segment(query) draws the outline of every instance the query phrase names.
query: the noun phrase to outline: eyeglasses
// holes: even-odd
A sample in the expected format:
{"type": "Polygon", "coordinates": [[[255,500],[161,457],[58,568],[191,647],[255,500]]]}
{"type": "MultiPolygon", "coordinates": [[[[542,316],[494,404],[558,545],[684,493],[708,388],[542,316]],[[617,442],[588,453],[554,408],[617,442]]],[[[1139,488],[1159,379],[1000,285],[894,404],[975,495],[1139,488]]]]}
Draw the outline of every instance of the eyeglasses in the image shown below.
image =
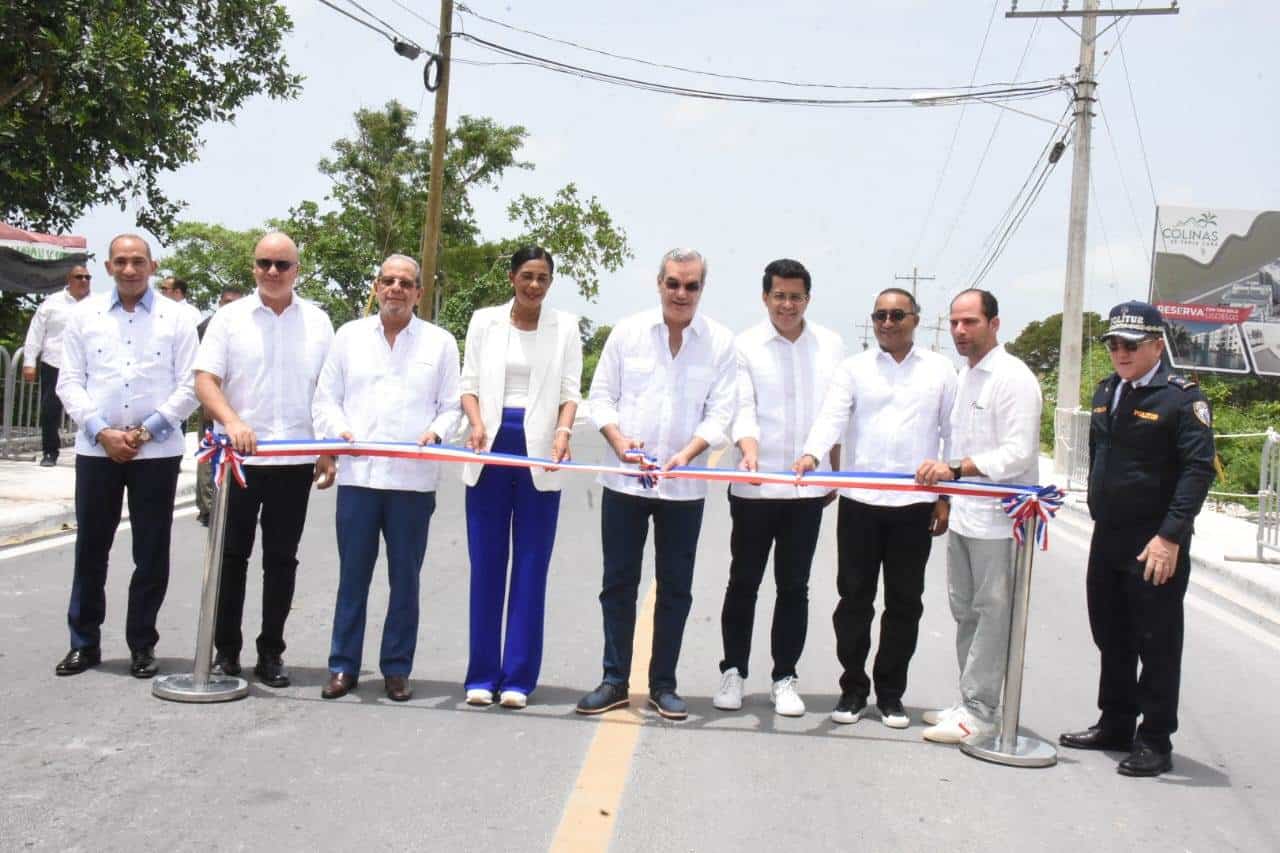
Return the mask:
{"type": "Polygon", "coordinates": [[[89,274],[74,274],[69,277],[79,281],[90,281],[93,277],[89,274]]]}
{"type": "Polygon", "coordinates": [[[912,316],[917,313],[913,311],[906,311],[902,309],[895,309],[889,310],[881,309],[872,312],[870,316],[874,322],[881,323],[891,320],[896,323],[900,323],[908,316],[912,316]]]}
{"type": "Polygon", "coordinates": [[[803,293],[786,293],[774,290],[769,293],[770,300],[779,305],[786,304],[794,304],[798,305],[803,304],[808,301],[808,295],[803,293]]]}
{"type": "Polygon", "coordinates": [[[677,292],[682,289],[687,293],[697,293],[701,288],[701,282],[688,282],[682,284],[675,280],[668,280],[663,283],[666,289],[673,292],[677,292]]]}
{"type": "Polygon", "coordinates": [[[273,266],[280,272],[286,272],[295,266],[296,262],[289,260],[277,260],[262,258],[255,258],[255,264],[258,269],[265,272],[271,270],[273,266]]]}
{"type": "Polygon", "coordinates": [[[1147,337],[1137,341],[1122,339],[1110,338],[1106,341],[1106,345],[1109,351],[1114,353],[1122,348],[1128,352],[1136,352],[1143,344],[1156,339],[1147,337]]]}
{"type": "Polygon", "coordinates": [[[158,288],[163,292],[169,292],[175,289],[173,285],[169,285],[161,284],[158,288]]]}
{"type": "Polygon", "coordinates": [[[398,284],[405,290],[417,288],[417,283],[415,280],[397,276],[388,276],[384,275],[377,279],[377,283],[385,287],[390,287],[398,284]]]}

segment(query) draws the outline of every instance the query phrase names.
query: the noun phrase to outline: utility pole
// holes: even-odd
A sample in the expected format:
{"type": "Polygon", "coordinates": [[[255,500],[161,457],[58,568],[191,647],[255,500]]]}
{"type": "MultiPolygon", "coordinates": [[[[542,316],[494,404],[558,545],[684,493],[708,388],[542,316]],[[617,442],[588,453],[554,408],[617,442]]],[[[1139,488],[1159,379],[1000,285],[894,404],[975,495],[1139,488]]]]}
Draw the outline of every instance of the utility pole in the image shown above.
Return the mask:
{"type": "Polygon", "coordinates": [[[869,349],[870,333],[872,325],[869,321],[864,321],[856,326],[863,331],[863,338],[862,343],[864,351],[865,350],[869,349]]]}
{"type": "Polygon", "coordinates": [[[438,80],[435,96],[427,211],[420,251],[423,288],[418,307],[418,315],[424,319],[435,320],[437,302],[436,287],[438,275],[445,151],[447,144],[447,112],[451,62],[451,28],[453,13],[453,0],[441,0],[438,51],[438,80]]]}
{"type": "MultiPolygon", "coordinates": [[[[1166,9],[1099,9],[1099,0],[1083,0],[1083,9],[1069,10],[1065,1],[1061,11],[1017,12],[1017,1],[1013,1],[1006,18],[1057,18],[1080,36],[1080,52],[1074,101],[1075,109],[1074,148],[1070,197],[1067,261],[1065,281],[1056,408],[1060,411],[1074,411],[1079,407],[1082,355],[1084,279],[1087,236],[1092,110],[1097,82],[1094,75],[1096,45],[1098,37],[1129,15],[1178,14],[1176,0],[1166,9]],[[1096,30],[1098,17],[1114,18],[1100,33],[1096,30]],[[1081,18],[1080,30],[1076,31],[1067,22],[1067,18],[1081,18]]],[[[1056,471],[1065,471],[1070,454],[1066,436],[1055,431],[1054,463],[1056,471]]]]}
{"type": "Polygon", "coordinates": [[[898,281],[911,281],[911,292],[913,299],[918,299],[918,280],[930,281],[935,280],[936,276],[920,276],[917,268],[913,265],[913,270],[911,275],[895,275],[894,279],[898,281]]]}

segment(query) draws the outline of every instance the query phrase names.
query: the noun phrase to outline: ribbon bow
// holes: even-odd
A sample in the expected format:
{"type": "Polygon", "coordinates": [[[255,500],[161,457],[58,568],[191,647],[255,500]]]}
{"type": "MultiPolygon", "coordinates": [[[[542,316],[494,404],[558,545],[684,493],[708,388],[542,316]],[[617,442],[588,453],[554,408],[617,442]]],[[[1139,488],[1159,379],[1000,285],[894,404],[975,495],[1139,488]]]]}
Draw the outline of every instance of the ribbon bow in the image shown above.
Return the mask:
{"type": "Polygon", "coordinates": [[[1059,488],[1053,485],[1047,485],[1032,491],[1027,491],[1005,497],[1001,501],[1004,511],[1013,520],[1013,536],[1018,545],[1024,545],[1023,523],[1029,518],[1036,518],[1034,539],[1041,550],[1048,550],[1048,523],[1062,505],[1065,495],[1059,488]]]}
{"type": "MultiPolygon", "coordinates": [[[[641,449],[630,449],[625,452],[624,457],[627,462],[637,463],[642,472],[658,468],[658,460],[641,449]]],[[[657,484],[658,479],[656,475],[641,473],[638,478],[643,488],[654,488],[657,484]]]]}
{"type": "Polygon", "coordinates": [[[213,482],[220,487],[224,485],[226,473],[229,467],[232,474],[241,487],[245,487],[245,480],[242,468],[242,459],[231,443],[229,436],[216,434],[208,428],[201,441],[200,449],[196,457],[198,462],[207,462],[212,466],[213,482]]]}

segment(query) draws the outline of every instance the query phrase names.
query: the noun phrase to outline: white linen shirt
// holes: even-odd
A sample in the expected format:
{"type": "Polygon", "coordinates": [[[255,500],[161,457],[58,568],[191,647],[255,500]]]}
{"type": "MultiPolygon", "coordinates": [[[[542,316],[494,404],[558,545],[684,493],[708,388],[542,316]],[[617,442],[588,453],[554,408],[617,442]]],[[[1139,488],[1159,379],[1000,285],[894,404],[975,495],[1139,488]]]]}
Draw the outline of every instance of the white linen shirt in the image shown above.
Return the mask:
{"type": "Polygon", "coordinates": [[[79,303],[68,291],[64,289],[46,297],[37,309],[30,322],[23,349],[23,360],[25,365],[35,367],[39,359],[52,367],[60,368],[62,364],[62,342],[64,331],[72,312],[79,303]]]}
{"type": "MultiPolygon", "coordinates": [[[[723,446],[734,416],[736,393],[736,358],[731,331],[698,313],[683,334],[681,348],[674,358],[669,351],[668,330],[659,308],[626,317],[613,328],[601,353],[588,396],[590,416],[598,430],[614,423],[625,436],[643,441],[645,450],[662,464],[698,435],[712,446],[723,446]]],[[[598,481],[605,487],[621,493],[672,500],[695,500],[705,498],[708,483],[698,480],[663,480],[654,488],[644,488],[637,479],[623,475],[601,474],[598,481]]],[[[691,461],[692,466],[706,465],[706,451],[691,461]]],[[[610,448],[605,462],[617,462],[610,448]]]]}
{"type": "MultiPolygon", "coordinates": [[[[950,432],[950,418],[956,391],[956,373],[950,361],[945,357],[914,345],[900,363],[880,348],[867,350],[845,359],[835,371],[818,416],[802,451],[821,460],[835,443],[842,443],[841,471],[914,474],[922,460],[944,458],[950,432]]],[[[883,506],[903,506],[937,500],[929,493],[844,489],[840,494],[862,503],[883,506]]]]}
{"type": "MultiPolygon", "coordinates": [[[[379,316],[351,320],[337,331],[320,375],[312,405],[316,437],[337,438],[345,431],[357,440],[415,442],[428,430],[443,438],[456,430],[460,413],[458,346],[451,333],[415,317],[396,336],[394,347],[387,342],[379,316]]],[[[439,462],[368,456],[342,456],[338,458],[337,484],[377,489],[427,492],[436,490],[439,462]]]]}
{"type": "MultiPolygon", "coordinates": [[[[771,321],[767,320],[739,334],[735,340],[737,356],[737,411],[730,436],[735,445],[743,438],[755,438],[759,443],[758,469],[769,472],[788,471],[803,452],[803,444],[817,416],[832,375],[845,356],[845,346],[838,333],[806,320],[800,336],[793,342],[779,334],[771,321]]],[[[733,483],[729,492],[736,497],[774,499],[820,498],[827,494],[827,488],[772,484],[756,485],[733,483]]],[[[819,458],[819,471],[830,471],[829,457],[825,454],[819,458]]]]}
{"type": "MultiPolygon", "coordinates": [[[[197,355],[195,369],[219,377],[228,403],[241,419],[253,429],[258,441],[314,438],[311,405],[317,381],[334,334],[331,321],[321,308],[294,293],[289,305],[279,315],[263,304],[257,292],[224,306],[212,316],[197,355]]],[[[317,457],[275,457],[271,458],[247,457],[245,465],[291,465],[313,463],[317,457]]],[[[216,430],[224,430],[223,425],[215,423],[216,430]]]]}
{"type": "Polygon", "coordinates": [[[107,452],[95,439],[101,429],[146,425],[154,438],[141,446],[135,460],[183,456],[185,447],[180,425],[196,406],[192,371],[198,342],[195,329],[177,307],[147,291],[130,313],[123,308],[114,288],[109,292],[86,297],[72,313],[63,335],[63,358],[56,390],[69,415],[81,428],[76,431],[76,454],[105,458],[107,452]]]}
{"type": "Polygon", "coordinates": [[[202,313],[199,308],[184,299],[182,300],[171,300],[178,306],[184,310],[193,324],[198,326],[202,319],[202,313]]]}
{"type": "MultiPolygon", "coordinates": [[[[951,416],[950,459],[969,458],[984,476],[962,478],[968,480],[1035,486],[1038,479],[1039,436],[1042,400],[1039,382],[1023,362],[1006,351],[1003,345],[997,345],[974,366],[965,365],[960,372],[956,400],[951,416]]],[[[958,534],[977,539],[1004,539],[1012,537],[1012,524],[997,498],[966,497],[957,495],[952,498],[949,528],[958,534]]]]}

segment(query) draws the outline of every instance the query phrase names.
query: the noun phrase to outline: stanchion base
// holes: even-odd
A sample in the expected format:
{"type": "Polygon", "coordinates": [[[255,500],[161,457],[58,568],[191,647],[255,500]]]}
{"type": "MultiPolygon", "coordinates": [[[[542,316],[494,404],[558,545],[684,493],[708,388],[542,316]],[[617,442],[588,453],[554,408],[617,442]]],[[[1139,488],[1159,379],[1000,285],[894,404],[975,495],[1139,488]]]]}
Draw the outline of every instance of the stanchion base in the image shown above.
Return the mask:
{"type": "Polygon", "coordinates": [[[1018,735],[1012,753],[1000,750],[999,734],[971,739],[961,744],[961,751],[969,756],[982,760],[1013,767],[1046,767],[1055,765],[1057,760],[1057,750],[1047,742],[1035,738],[1018,735]]]}
{"type": "Polygon", "coordinates": [[[243,698],[248,694],[249,685],[245,679],[231,676],[210,674],[205,685],[197,685],[194,674],[174,674],[155,678],[152,683],[153,696],[170,701],[189,703],[211,703],[231,701],[243,698]]]}

